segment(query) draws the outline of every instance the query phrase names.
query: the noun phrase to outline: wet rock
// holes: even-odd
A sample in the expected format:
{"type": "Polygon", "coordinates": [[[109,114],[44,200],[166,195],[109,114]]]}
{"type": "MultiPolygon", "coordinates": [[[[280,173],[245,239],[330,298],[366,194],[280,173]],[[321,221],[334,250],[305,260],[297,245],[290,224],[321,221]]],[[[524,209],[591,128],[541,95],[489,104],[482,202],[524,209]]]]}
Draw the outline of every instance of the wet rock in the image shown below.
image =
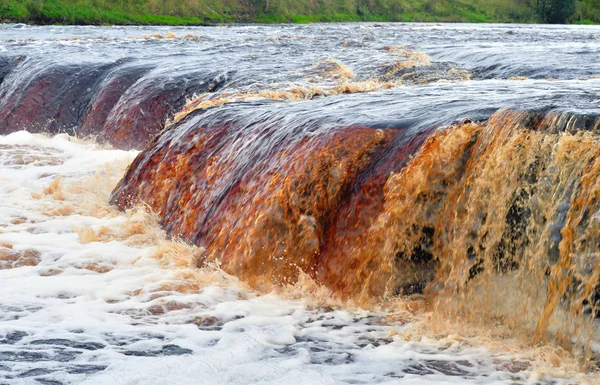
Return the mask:
{"type": "Polygon", "coordinates": [[[0,56],[0,86],[4,79],[18,64],[24,60],[24,57],[18,56],[14,57],[4,56],[0,56]]]}
{"type": "MultiPolygon", "coordinates": [[[[207,247],[206,259],[221,258],[225,270],[251,280],[263,275],[277,282],[296,279],[299,267],[308,272],[316,270],[320,254],[326,252],[330,229],[350,228],[348,215],[337,217],[348,206],[348,212],[362,211],[362,218],[369,218],[380,207],[379,192],[371,197],[369,189],[361,193],[361,185],[385,183],[385,173],[402,163],[393,163],[372,169],[372,162],[382,153],[391,160],[401,158],[412,149],[394,149],[403,132],[362,127],[331,127],[326,130],[299,123],[293,128],[258,122],[254,129],[248,129],[247,123],[232,121],[232,117],[224,116],[203,124],[204,114],[217,114],[213,111],[197,111],[163,132],[135,161],[113,193],[111,201],[123,209],[142,201],[158,212],[169,233],[207,247]],[[347,205],[355,190],[363,198],[347,205]],[[256,129],[263,130],[258,137],[256,129]]],[[[330,263],[344,263],[339,259],[330,263]]]]}
{"type": "Polygon", "coordinates": [[[205,317],[197,317],[193,319],[190,323],[197,325],[200,329],[205,330],[221,330],[223,325],[223,321],[218,319],[217,317],[211,316],[205,317]]]}
{"type": "Polygon", "coordinates": [[[0,135],[22,130],[33,132],[66,133],[83,137],[94,136],[99,140],[123,149],[142,148],[164,127],[165,121],[185,104],[186,98],[195,93],[212,92],[222,86],[227,78],[218,73],[188,72],[167,75],[152,71],[153,66],[131,64],[127,58],[108,63],[65,64],[49,63],[33,60],[25,61],[16,68],[17,59],[0,56],[0,80],[4,79],[4,92],[0,93],[0,135]]]}
{"type": "Polygon", "coordinates": [[[126,149],[141,149],[155,137],[164,127],[165,121],[184,106],[186,99],[195,93],[212,92],[218,90],[224,83],[227,78],[218,73],[195,72],[167,76],[151,73],[143,77],[124,93],[108,116],[106,123],[98,134],[98,141],[107,142],[119,148],[126,149]]]}
{"type": "Polygon", "coordinates": [[[11,82],[12,91],[0,96],[0,133],[6,134],[20,130],[26,130],[32,132],[45,132],[54,133],[65,132],[73,135],[95,92],[94,91],[107,70],[116,64],[83,65],[54,65],[42,64],[34,61],[30,61],[19,67],[19,71],[13,71],[10,77],[5,78],[5,83],[11,82]]]}
{"type": "Polygon", "coordinates": [[[175,301],[168,301],[170,302],[162,303],[150,306],[147,310],[152,315],[160,315],[165,314],[172,311],[176,311],[184,309],[188,309],[192,306],[190,304],[182,303],[175,301]]]}
{"type": "Polygon", "coordinates": [[[384,67],[380,75],[382,81],[398,80],[407,85],[414,85],[425,84],[440,81],[452,81],[452,82],[468,80],[471,78],[470,72],[464,69],[457,68],[448,63],[440,63],[436,62],[431,64],[410,66],[397,68],[392,65],[388,67],[384,67]]]}
{"type": "Polygon", "coordinates": [[[376,338],[362,337],[357,341],[357,345],[359,348],[363,348],[368,346],[377,347],[387,345],[393,342],[393,338],[376,338]]]}
{"type": "Polygon", "coordinates": [[[298,349],[294,347],[288,346],[287,346],[283,348],[279,348],[275,349],[276,352],[284,356],[294,356],[298,354],[298,349]]]}
{"type": "Polygon", "coordinates": [[[111,112],[117,105],[119,101],[129,88],[133,86],[137,81],[148,73],[153,67],[146,65],[123,65],[110,70],[98,85],[98,92],[92,100],[81,122],[77,135],[81,137],[96,136],[102,135],[103,131],[111,112]]]}
{"type": "Polygon", "coordinates": [[[0,351],[0,362],[4,361],[15,362],[30,362],[49,361],[53,359],[50,355],[43,353],[28,351],[0,351]]]}
{"type": "Polygon", "coordinates": [[[467,361],[457,361],[425,360],[426,361],[412,363],[405,369],[403,371],[408,374],[425,375],[431,375],[439,373],[449,376],[472,377],[475,375],[464,368],[473,366],[467,361]]]}
{"type": "Polygon", "coordinates": [[[354,358],[353,354],[346,352],[319,351],[316,348],[311,348],[311,364],[334,365],[340,365],[349,364],[353,362],[354,358]]]}
{"type": "Polygon", "coordinates": [[[350,39],[348,40],[347,40],[342,43],[343,47],[361,47],[365,44],[357,40],[350,39]]]}

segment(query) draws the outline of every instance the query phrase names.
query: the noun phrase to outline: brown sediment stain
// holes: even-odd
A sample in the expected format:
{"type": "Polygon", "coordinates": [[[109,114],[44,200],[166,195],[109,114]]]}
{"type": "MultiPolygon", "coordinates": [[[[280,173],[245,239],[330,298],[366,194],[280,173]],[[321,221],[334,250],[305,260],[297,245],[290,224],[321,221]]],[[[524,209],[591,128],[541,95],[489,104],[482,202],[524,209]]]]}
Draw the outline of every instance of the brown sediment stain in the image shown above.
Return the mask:
{"type": "Polygon", "coordinates": [[[68,216],[73,214],[76,212],[76,208],[70,204],[57,204],[55,203],[50,206],[48,206],[41,211],[42,214],[48,216],[52,217],[57,216],[68,216]]]}
{"type": "Polygon", "coordinates": [[[153,258],[159,260],[163,268],[189,268],[202,267],[204,260],[203,255],[206,249],[180,242],[164,242],[159,245],[151,256],[153,258]]]}
{"type": "Polygon", "coordinates": [[[177,36],[174,32],[169,32],[165,34],[158,33],[150,35],[132,36],[126,39],[136,40],[139,39],[149,40],[147,39],[167,39],[178,40],[191,41],[196,42],[205,39],[202,35],[196,34],[188,34],[181,36],[177,36]]]}
{"type": "Polygon", "coordinates": [[[360,47],[364,45],[365,44],[357,40],[351,39],[347,40],[346,40],[342,43],[343,47],[360,47]]]}
{"type": "Polygon", "coordinates": [[[326,91],[316,86],[304,87],[306,86],[294,86],[288,89],[279,89],[243,92],[225,92],[215,95],[212,93],[204,93],[186,101],[185,105],[181,110],[174,114],[173,119],[167,121],[166,125],[169,126],[176,123],[195,111],[216,107],[235,102],[262,99],[297,101],[314,99],[314,97],[326,95],[326,91]]]}
{"type": "Polygon", "coordinates": [[[79,242],[83,244],[101,241],[102,237],[111,232],[109,228],[105,226],[101,226],[98,230],[94,230],[91,228],[81,228],[73,227],[73,231],[78,235],[79,242]]]}
{"type": "MultiPolygon", "coordinates": [[[[79,228],[73,225],[72,229],[78,236],[79,241],[83,244],[98,242],[110,242],[116,240],[123,241],[126,245],[133,246],[139,246],[152,245],[157,243],[164,238],[164,232],[157,226],[158,222],[158,218],[143,207],[139,207],[127,212],[127,220],[117,226],[107,227],[109,226],[101,226],[94,228],[79,228]]],[[[117,213],[113,212],[110,214],[114,215],[117,213]]]]}
{"type": "Polygon", "coordinates": [[[200,317],[196,317],[189,321],[189,323],[193,324],[199,327],[221,326],[223,323],[223,321],[214,316],[198,316],[200,317]]]}
{"type": "Polygon", "coordinates": [[[447,74],[451,76],[451,81],[462,80],[466,81],[467,80],[471,80],[471,78],[472,74],[467,70],[454,67],[450,67],[452,68],[448,69],[447,74]]]}
{"type": "Polygon", "coordinates": [[[156,293],[159,292],[164,292],[166,296],[168,292],[169,294],[174,292],[181,293],[198,293],[201,291],[202,287],[200,282],[195,282],[194,280],[190,280],[182,279],[182,280],[165,283],[161,284],[152,291],[156,293]]]}
{"type": "Polygon", "coordinates": [[[431,58],[426,54],[422,52],[413,50],[406,46],[387,46],[383,49],[388,51],[394,61],[389,64],[383,65],[379,74],[373,77],[378,81],[385,84],[394,83],[397,85],[417,85],[426,84],[434,82],[455,82],[471,80],[471,73],[467,70],[453,67],[446,63],[432,62],[431,58]]]}
{"type": "Polygon", "coordinates": [[[327,228],[326,240],[316,267],[316,276],[336,293],[346,299],[351,299],[365,306],[373,303],[387,293],[388,276],[392,273],[391,266],[386,264],[368,242],[366,229],[372,229],[386,204],[385,187],[387,181],[394,172],[401,170],[428,137],[430,131],[426,130],[419,134],[406,138],[401,131],[393,131],[396,137],[388,148],[383,147],[381,152],[374,154],[373,164],[358,175],[358,183],[351,187],[344,202],[327,228]],[[361,247],[371,248],[373,253],[368,257],[359,253],[361,247]]]}
{"type": "Polygon", "coordinates": [[[9,247],[0,246],[0,270],[5,269],[9,269],[16,268],[24,266],[36,266],[40,263],[41,259],[39,251],[33,249],[15,250],[12,246],[8,245],[9,247]]]}
{"type": "Polygon", "coordinates": [[[16,225],[18,225],[23,224],[28,222],[28,218],[21,216],[18,217],[13,219],[12,219],[10,223],[16,225]]]}

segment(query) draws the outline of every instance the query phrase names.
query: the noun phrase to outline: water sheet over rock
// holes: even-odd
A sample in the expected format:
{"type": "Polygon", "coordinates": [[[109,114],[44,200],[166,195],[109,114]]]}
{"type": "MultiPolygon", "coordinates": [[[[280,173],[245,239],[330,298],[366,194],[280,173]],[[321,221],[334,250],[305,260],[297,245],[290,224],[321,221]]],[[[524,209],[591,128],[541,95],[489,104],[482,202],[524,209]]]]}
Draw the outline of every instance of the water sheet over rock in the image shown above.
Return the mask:
{"type": "Polygon", "coordinates": [[[538,333],[543,334],[560,298],[567,295],[569,307],[574,313],[589,312],[600,272],[599,251],[600,173],[599,118],[582,115],[501,110],[484,123],[463,122],[438,131],[345,126],[327,118],[300,120],[268,119],[259,107],[253,118],[241,121],[226,109],[189,115],[166,131],[139,155],[113,193],[112,201],[123,209],[142,202],[158,213],[169,234],[206,248],[205,259],[221,261],[223,269],[257,284],[266,281],[294,282],[301,269],[342,295],[364,300],[389,294],[419,292],[426,286],[438,293],[473,295],[469,291],[484,277],[490,285],[493,277],[513,277],[524,292],[547,287],[547,293],[529,293],[540,298],[538,333]]]}
{"type": "Polygon", "coordinates": [[[0,57],[0,133],[6,134],[20,130],[49,133],[66,133],[83,137],[95,136],[99,142],[108,143],[121,149],[142,148],[164,127],[165,121],[184,105],[187,99],[197,93],[212,92],[222,85],[223,79],[218,72],[201,70],[166,73],[156,69],[156,65],[135,63],[135,60],[121,59],[111,62],[82,62],[75,63],[34,59],[19,57],[0,57]]]}

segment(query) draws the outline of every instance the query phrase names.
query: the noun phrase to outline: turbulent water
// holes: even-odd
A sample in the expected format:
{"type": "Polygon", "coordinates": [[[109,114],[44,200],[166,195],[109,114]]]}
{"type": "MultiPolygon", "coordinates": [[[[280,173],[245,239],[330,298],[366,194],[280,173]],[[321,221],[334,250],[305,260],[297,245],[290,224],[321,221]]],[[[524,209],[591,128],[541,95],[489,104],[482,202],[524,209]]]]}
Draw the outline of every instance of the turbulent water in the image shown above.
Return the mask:
{"type": "Polygon", "coordinates": [[[600,117],[600,27],[554,26],[419,24],[319,24],[306,26],[140,27],[38,27],[0,24],[0,384],[346,384],[597,384],[600,358],[600,117]]]}

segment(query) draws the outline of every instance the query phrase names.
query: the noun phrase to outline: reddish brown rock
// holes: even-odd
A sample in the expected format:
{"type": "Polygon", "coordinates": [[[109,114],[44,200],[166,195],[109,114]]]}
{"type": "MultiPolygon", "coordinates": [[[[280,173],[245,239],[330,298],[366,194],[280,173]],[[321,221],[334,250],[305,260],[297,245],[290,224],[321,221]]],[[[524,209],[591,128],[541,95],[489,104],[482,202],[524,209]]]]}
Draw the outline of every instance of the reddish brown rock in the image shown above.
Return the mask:
{"type": "Polygon", "coordinates": [[[58,64],[29,61],[20,62],[15,59],[0,62],[0,80],[2,84],[0,91],[0,135],[22,130],[31,132],[64,133],[81,137],[95,136],[99,142],[109,143],[118,148],[127,149],[141,149],[162,130],[166,121],[185,104],[186,98],[198,93],[213,91],[222,86],[223,79],[213,72],[183,71],[175,74],[158,71],[151,65],[136,65],[127,60],[118,60],[112,63],[58,64]]]}
{"type": "MultiPolygon", "coordinates": [[[[195,93],[205,92],[210,85],[210,81],[206,82],[203,78],[207,74],[183,74],[175,76],[158,75],[150,73],[124,92],[115,106],[109,113],[101,130],[96,129],[99,141],[109,143],[118,148],[125,149],[141,149],[155,137],[163,128],[167,119],[184,106],[186,99],[195,93]]],[[[106,93],[100,95],[105,97],[106,93]]]]}
{"type": "Polygon", "coordinates": [[[104,127],[111,112],[115,107],[125,92],[151,69],[151,67],[145,66],[127,66],[123,67],[118,67],[108,73],[107,75],[98,86],[98,94],[92,99],[78,129],[77,134],[82,137],[93,136],[97,136],[103,133],[104,127]]]}
{"type": "Polygon", "coordinates": [[[27,68],[22,68],[25,64],[14,70],[12,76],[5,79],[6,84],[3,88],[5,93],[0,96],[0,133],[5,134],[20,130],[26,130],[32,132],[66,133],[73,134],[86,110],[98,83],[112,64],[94,65],[53,65],[41,67],[36,63],[27,68]]]}

